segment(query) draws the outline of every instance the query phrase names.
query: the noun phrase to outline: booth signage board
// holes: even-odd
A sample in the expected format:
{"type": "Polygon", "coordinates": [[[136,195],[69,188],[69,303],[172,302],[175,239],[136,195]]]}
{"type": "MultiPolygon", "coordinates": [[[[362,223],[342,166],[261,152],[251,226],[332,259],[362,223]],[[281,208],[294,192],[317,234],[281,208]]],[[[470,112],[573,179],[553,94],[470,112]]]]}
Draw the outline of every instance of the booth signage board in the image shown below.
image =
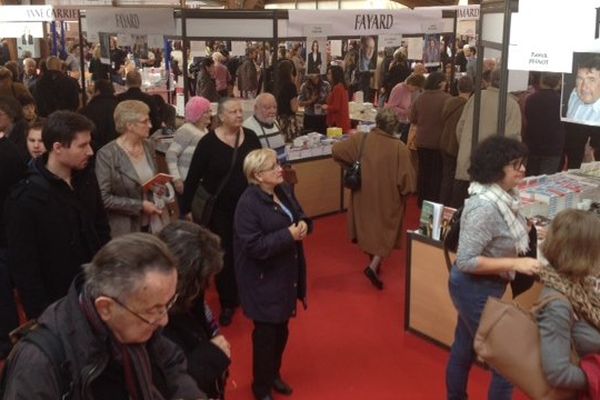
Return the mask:
{"type": "Polygon", "coordinates": [[[92,9],[86,10],[86,31],[88,35],[88,40],[93,41],[99,41],[98,32],[104,32],[117,34],[124,33],[135,35],[153,34],[156,35],[175,35],[175,24],[172,8],[148,9],[144,10],[137,8],[104,8],[102,9],[92,9]]]}
{"type": "Polygon", "coordinates": [[[44,38],[43,29],[43,22],[4,22],[0,24],[0,37],[7,38],[17,38],[19,44],[28,45],[34,45],[34,38],[44,38]]]}
{"type": "Polygon", "coordinates": [[[380,48],[390,48],[398,47],[402,45],[402,35],[400,34],[396,34],[388,35],[390,34],[386,35],[379,35],[379,40],[380,48]]]}
{"type": "Polygon", "coordinates": [[[51,5],[41,5],[37,6],[31,5],[26,6],[1,6],[0,18],[0,22],[39,22],[62,21],[78,21],[78,8],[60,7],[54,7],[51,5]]]}
{"type": "Polygon", "coordinates": [[[574,52],[600,52],[600,0],[580,0],[574,1],[556,0],[549,7],[547,0],[519,0],[519,12],[512,15],[508,65],[509,69],[520,70],[557,72],[572,73],[574,52]]]}
{"type": "Polygon", "coordinates": [[[354,36],[377,35],[399,33],[411,34],[426,33],[433,33],[423,31],[423,27],[442,27],[442,10],[418,10],[403,9],[399,10],[317,10],[288,10],[288,18],[287,37],[304,36],[304,25],[331,25],[330,36],[354,36]]]}
{"type": "Polygon", "coordinates": [[[331,27],[329,24],[325,25],[321,25],[309,24],[308,25],[304,25],[304,36],[311,37],[325,37],[329,35],[329,30],[330,32],[331,27]]]}

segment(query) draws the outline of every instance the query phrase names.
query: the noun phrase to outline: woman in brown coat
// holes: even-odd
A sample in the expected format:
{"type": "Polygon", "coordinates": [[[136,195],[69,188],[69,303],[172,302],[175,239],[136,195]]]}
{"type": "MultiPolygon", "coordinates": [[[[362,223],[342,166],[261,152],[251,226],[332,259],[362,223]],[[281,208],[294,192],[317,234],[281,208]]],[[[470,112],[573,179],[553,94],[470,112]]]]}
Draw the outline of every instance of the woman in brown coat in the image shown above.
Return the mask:
{"type": "Polygon", "coordinates": [[[361,250],[369,255],[370,263],[363,271],[375,287],[382,290],[383,284],[377,274],[383,259],[389,255],[393,249],[401,247],[402,229],[407,195],[416,190],[416,176],[410,161],[409,151],[402,141],[391,134],[398,129],[399,123],[394,110],[384,109],[376,117],[376,127],[368,135],[358,134],[345,141],[336,144],[333,148],[333,159],[347,168],[359,158],[361,140],[365,141],[360,159],[362,184],[360,189],[352,192],[351,203],[348,214],[348,226],[351,240],[357,242],[361,250]]]}

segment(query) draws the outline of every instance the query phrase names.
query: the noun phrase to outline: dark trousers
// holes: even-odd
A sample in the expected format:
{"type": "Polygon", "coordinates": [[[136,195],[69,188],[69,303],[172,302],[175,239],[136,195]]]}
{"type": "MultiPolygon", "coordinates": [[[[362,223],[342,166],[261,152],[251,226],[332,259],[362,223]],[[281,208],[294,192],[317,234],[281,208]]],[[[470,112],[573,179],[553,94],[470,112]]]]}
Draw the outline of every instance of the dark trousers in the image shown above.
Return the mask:
{"type": "Polygon", "coordinates": [[[239,304],[238,291],[234,267],[233,242],[233,213],[221,210],[215,209],[210,224],[210,230],[219,236],[221,240],[221,245],[224,252],[223,268],[215,277],[216,288],[219,295],[219,299],[221,308],[236,308],[239,304]]]}
{"type": "Polygon", "coordinates": [[[13,287],[10,276],[7,259],[7,252],[5,248],[0,248],[0,359],[4,359],[10,350],[10,343],[8,335],[13,330],[18,327],[18,315],[13,291],[13,287]]]}
{"type": "Polygon", "coordinates": [[[252,388],[254,393],[257,398],[262,398],[271,393],[274,379],[279,378],[282,358],[287,342],[289,333],[288,328],[288,321],[280,323],[271,323],[254,321],[253,342],[253,380],[252,388]]]}
{"type": "Polygon", "coordinates": [[[418,148],[418,159],[419,163],[418,176],[418,204],[421,205],[423,200],[427,200],[435,202],[439,202],[440,189],[442,173],[442,160],[440,151],[436,149],[418,148]]]}
{"type": "Polygon", "coordinates": [[[442,153],[441,155],[442,159],[442,175],[440,189],[440,203],[448,206],[452,206],[452,195],[454,180],[456,169],[456,157],[442,153]]]}
{"type": "Polygon", "coordinates": [[[317,132],[322,134],[326,134],[327,127],[326,122],[326,115],[309,115],[305,114],[303,121],[303,130],[305,133],[312,132],[317,132]]]}

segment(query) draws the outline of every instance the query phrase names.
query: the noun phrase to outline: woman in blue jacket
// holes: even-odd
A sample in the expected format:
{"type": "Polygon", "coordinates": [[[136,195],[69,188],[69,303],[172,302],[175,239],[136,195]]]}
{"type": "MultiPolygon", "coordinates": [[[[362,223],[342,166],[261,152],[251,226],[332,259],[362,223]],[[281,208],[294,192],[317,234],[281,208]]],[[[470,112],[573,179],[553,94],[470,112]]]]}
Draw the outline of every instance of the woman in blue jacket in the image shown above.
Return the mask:
{"type": "Polygon", "coordinates": [[[302,242],[312,229],[312,223],[306,216],[293,194],[283,182],[282,170],[277,160],[276,152],[269,148],[251,151],[244,160],[244,172],[250,184],[241,197],[237,205],[234,222],[234,247],[236,275],[242,307],[246,315],[254,321],[253,344],[253,393],[257,399],[271,400],[271,389],[286,395],[292,394],[292,388],[281,379],[280,372],[282,356],[288,339],[288,319],[296,314],[296,300],[300,299],[306,309],[306,267],[302,242]]]}

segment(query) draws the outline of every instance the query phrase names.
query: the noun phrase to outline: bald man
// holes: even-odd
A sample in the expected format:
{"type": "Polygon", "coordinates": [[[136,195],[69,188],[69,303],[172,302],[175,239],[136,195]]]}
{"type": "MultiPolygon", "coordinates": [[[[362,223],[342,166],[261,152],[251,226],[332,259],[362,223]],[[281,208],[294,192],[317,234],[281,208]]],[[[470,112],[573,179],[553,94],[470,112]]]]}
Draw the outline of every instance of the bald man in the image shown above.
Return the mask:
{"type": "Polygon", "coordinates": [[[127,72],[125,82],[128,89],[124,92],[117,95],[116,98],[119,103],[126,100],[136,100],[144,102],[149,107],[150,111],[149,115],[151,120],[152,128],[151,132],[155,132],[161,128],[162,122],[159,111],[158,106],[151,95],[142,91],[142,77],[140,73],[136,68],[127,72]]]}
{"type": "Polygon", "coordinates": [[[254,115],[244,121],[243,126],[254,131],[259,138],[263,147],[267,147],[276,151],[279,162],[285,162],[287,158],[285,150],[285,137],[280,131],[279,126],[276,120],[277,114],[277,103],[275,97],[269,93],[262,93],[256,97],[254,109],[254,115]]]}

